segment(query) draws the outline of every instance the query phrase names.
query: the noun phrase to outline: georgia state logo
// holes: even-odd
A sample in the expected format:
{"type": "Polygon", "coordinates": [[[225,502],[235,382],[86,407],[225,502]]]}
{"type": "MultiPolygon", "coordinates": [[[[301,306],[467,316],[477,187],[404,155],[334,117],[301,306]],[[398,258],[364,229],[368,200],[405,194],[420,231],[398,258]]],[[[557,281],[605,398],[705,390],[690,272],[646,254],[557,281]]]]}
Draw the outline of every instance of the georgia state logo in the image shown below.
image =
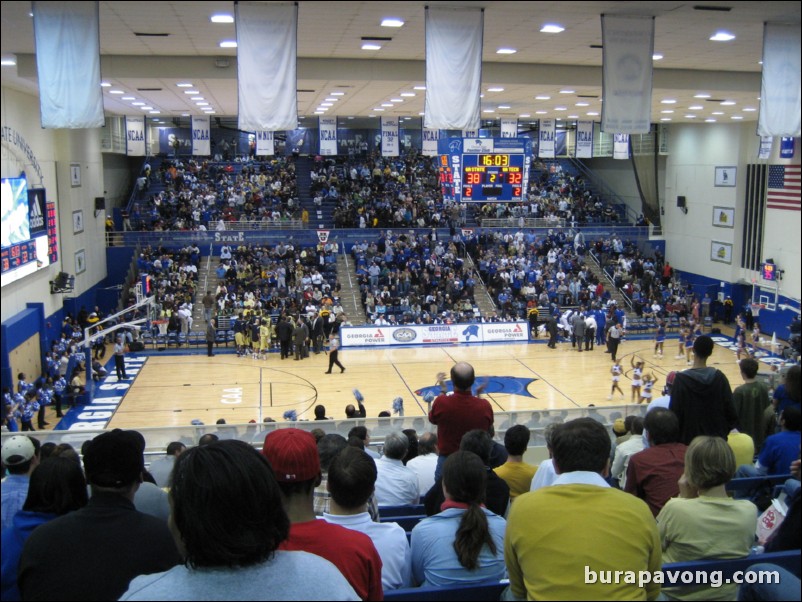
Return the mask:
{"type": "Polygon", "coordinates": [[[453,141],[449,143],[449,150],[453,153],[458,153],[461,151],[462,141],[460,140],[453,140],[453,141]]]}
{"type": "Polygon", "coordinates": [[[403,343],[408,343],[416,339],[417,335],[414,329],[406,328],[399,328],[394,331],[392,337],[397,341],[403,343]]]}

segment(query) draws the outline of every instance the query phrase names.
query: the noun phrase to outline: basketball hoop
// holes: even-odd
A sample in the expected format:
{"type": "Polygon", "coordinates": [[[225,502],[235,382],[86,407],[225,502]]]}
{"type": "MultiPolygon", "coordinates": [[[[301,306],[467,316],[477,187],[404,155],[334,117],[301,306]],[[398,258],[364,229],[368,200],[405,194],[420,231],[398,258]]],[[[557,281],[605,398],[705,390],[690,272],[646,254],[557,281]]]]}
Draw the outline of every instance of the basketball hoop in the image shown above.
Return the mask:
{"type": "Polygon", "coordinates": [[[750,304],[752,312],[753,317],[756,318],[759,316],[760,311],[766,308],[766,305],[761,303],[754,303],[750,304]]]}

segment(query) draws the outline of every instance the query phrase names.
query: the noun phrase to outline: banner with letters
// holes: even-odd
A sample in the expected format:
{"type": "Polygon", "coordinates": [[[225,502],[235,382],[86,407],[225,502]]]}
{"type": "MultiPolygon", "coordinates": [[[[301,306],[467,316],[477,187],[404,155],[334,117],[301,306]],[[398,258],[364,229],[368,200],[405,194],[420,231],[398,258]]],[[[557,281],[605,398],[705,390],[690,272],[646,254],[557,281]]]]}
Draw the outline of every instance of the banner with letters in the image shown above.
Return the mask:
{"type": "Polygon", "coordinates": [[[619,160],[624,160],[629,159],[629,134],[614,134],[613,158],[619,160]]]}
{"type": "Polygon", "coordinates": [[[399,156],[399,122],[397,117],[381,117],[382,156],[387,157],[394,157],[399,156]]]}
{"type": "Polygon", "coordinates": [[[479,130],[473,129],[469,129],[467,130],[462,130],[462,137],[465,138],[476,138],[480,137],[479,134],[479,130]]]}
{"type": "Polygon", "coordinates": [[[322,156],[332,156],[337,155],[337,117],[319,117],[319,154],[322,156]]]}
{"type": "Polygon", "coordinates": [[[518,134],[518,122],[517,118],[502,118],[500,121],[500,138],[516,138],[518,134]]]}
{"type": "Polygon", "coordinates": [[[145,129],[145,120],[144,116],[125,116],[126,138],[126,152],[127,156],[146,156],[145,129]]]}
{"type": "Polygon", "coordinates": [[[208,156],[211,154],[210,137],[210,118],[207,114],[206,116],[192,116],[191,120],[192,146],[192,156],[208,156]]]}
{"type": "Polygon", "coordinates": [[[798,23],[764,23],[761,99],[760,103],[757,133],[762,136],[786,136],[799,137],[802,125],[802,87],[800,83],[802,76],[802,34],[798,23]]]}
{"type": "Polygon", "coordinates": [[[440,138],[440,134],[441,130],[437,129],[424,128],[422,132],[422,154],[425,156],[437,156],[437,152],[438,142],[440,138]]]}
{"type": "Polygon", "coordinates": [[[773,144],[773,136],[760,136],[760,142],[758,154],[758,160],[768,160],[770,157],[773,144]]]}
{"type": "Polygon", "coordinates": [[[593,135],[594,123],[591,121],[577,121],[576,128],[575,151],[575,158],[593,158],[593,135]]]}
{"type": "Polygon", "coordinates": [[[794,155],[795,141],[794,137],[781,137],[780,146],[780,159],[792,159],[794,155]]]}
{"type": "Polygon", "coordinates": [[[271,156],[275,154],[274,131],[256,131],[256,156],[271,156]]]}
{"type": "Polygon", "coordinates": [[[420,345],[446,345],[462,343],[509,342],[528,342],[528,322],[502,322],[500,323],[477,323],[381,326],[341,327],[340,332],[342,347],[368,346],[373,347],[405,345],[409,344],[420,345]]]}
{"type": "Polygon", "coordinates": [[[538,158],[555,158],[555,121],[552,119],[541,119],[539,125],[539,137],[538,158]]]}

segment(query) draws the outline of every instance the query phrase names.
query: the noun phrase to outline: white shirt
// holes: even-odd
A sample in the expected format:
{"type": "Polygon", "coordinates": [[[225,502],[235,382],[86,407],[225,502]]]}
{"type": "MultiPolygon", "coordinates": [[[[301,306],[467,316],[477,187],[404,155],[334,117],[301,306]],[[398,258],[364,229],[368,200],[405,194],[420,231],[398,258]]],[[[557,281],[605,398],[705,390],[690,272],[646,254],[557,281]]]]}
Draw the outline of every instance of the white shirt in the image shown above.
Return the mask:
{"type": "Polygon", "coordinates": [[[597,473],[588,471],[573,471],[558,475],[553,484],[554,485],[561,485],[580,484],[593,485],[608,488],[610,487],[609,483],[597,473]]]}
{"type": "Polygon", "coordinates": [[[385,523],[373,522],[368,512],[361,513],[354,515],[336,515],[323,512],[323,519],[330,523],[339,525],[352,530],[368,535],[372,541],[382,560],[382,585],[384,590],[388,590],[411,586],[411,550],[404,529],[396,523],[392,522],[385,523]]]}
{"type": "Polygon", "coordinates": [[[402,461],[388,458],[385,456],[376,461],[377,473],[377,478],[375,486],[375,495],[378,506],[415,505],[419,503],[420,499],[417,476],[412,470],[403,465],[402,461]]]}
{"type": "Polygon", "coordinates": [[[631,456],[643,450],[644,446],[643,438],[633,435],[632,437],[620,445],[616,446],[614,459],[611,470],[611,476],[619,479],[619,485],[622,490],[626,485],[626,479],[628,464],[631,456]]]}
{"type": "Polygon", "coordinates": [[[540,488],[549,486],[553,484],[557,477],[554,467],[552,459],[547,459],[542,461],[532,480],[530,491],[534,491],[540,488]]]}
{"type": "Polygon", "coordinates": [[[433,453],[420,455],[408,461],[407,468],[411,469],[417,475],[419,492],[421,496],[428,492],[434,484],[435,480],[434,475],[437,463],[438,454],[433,453]]]}

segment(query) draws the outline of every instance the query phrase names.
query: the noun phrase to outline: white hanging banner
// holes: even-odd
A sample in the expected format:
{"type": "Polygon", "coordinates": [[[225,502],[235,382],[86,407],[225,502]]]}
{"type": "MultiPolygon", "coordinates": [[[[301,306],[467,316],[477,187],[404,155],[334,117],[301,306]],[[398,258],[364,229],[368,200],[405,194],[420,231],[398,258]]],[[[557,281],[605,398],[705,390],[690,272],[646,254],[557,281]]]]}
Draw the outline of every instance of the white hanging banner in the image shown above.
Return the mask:
{"type": "Polygon", "coordinates": [[[575,151],[575,158],[593,158],[593,135],[594,123],[591,121],[577,121],[576,128],[575,151]]]}
{"type": "Polygon", "coordinates": [[[240,131],[264,131],[294,130],[298,127],[297,110],[297,3],[275,4],[239,1],[234,3],[236,14],[238,86],[238,121],[240,131]]]}
{"type": "Polygon", "coordinates": [[[773,144],[773,136],[760,136],[760,142],[759,149],[757,158],[760,160],[768,160],[770,157],[773,144]]]}
{"type": "Polygon", "coordinates": [[[424,127],[438,129],[478,129],[480,125],[480,103],[483,41],[483,9],[456,9],[437,7],[427,7],[425,21],[426,89],[424,127]]]}
{"type": "Polygon", "coordinates": [[[602,131],[610,133],[643,134],[650,132],[653,65],[654,35],[655,28],[653,16],[641,17],[602,14],[603,82],[602,131]]]}
{"type": "Polygon", "coordinates": [[[555,121],[552,119],[541,119],[539,123],[539,134],[538,157],[543,158],[555,158],[555,121]]]}
{"type": "Polygon", "coordinates": [[[802,118],[802,93],[801,89],[802,75],[802,61],[800,57],[802,50],[802,34],[799,23],[789,25],[766,23],[764,27],[762,78],[761,97],[757,133],[761,136],[780,136],[799,137],[802,118]]]}
{"type": "Polygon", "coordinates": [[[462,130],[462,137],[465,138],[479,138],[479,130],[477,129],[468,129],[466,130],[462,130]]]}
{"type": "Polygon", "coordinates": [[[619,160],[624,160],[629,159],[629,134],[614,134],[613,158],[619,160]]]}
{"type": "Polygon", "coordinates": [[[126,138],[126,152],[127,156],[146,156],[145,127],[145,120],[144,116],[125,116],[126,138]]]}
{"type": "Polygon", "coordinates": [[[517,118],[502,118],[500,121],[500,138],[516,138],[518,134],[518,122],[517,118]]]}
{"type": "Polygon", "coordinates": [[[332,156],[337,155],[337,117],[319,117],[319,154],[322,156],[332,156]]]}
{"type": "Polygon", "coordinates": [[[394,117],[381,117],[382,151],[382,156],[389,157],[399,156],[399,123],[398,118],[394,117]]]}
{"type": "Polygon", "coordinates": [[[436,129],[423,128],[422,133],[422,154],[425,156],[436,156],[438,153],[438,142],[440,138],[440,130],[436,129]]]}
{"type": "Polygon", "coordinates": [[[275,154],[274,137],[274,131],[256,131],[256,156],[271,156],[275,154]]]}
{"type": "Polygon", "coordinates": [[[36,1],[31,3],[32,10],[42,128],[64,128],[73,129],[102,127],[105,123],[100,71],[99,6],[97,1],[36,1]]]}
{"type": "Polygon", "coordinates": [[[210,138],[210,117],[208,116],[192,116],[191,120],[192,142],[192,156],[207,156],[211,155],[210,138]]]}

